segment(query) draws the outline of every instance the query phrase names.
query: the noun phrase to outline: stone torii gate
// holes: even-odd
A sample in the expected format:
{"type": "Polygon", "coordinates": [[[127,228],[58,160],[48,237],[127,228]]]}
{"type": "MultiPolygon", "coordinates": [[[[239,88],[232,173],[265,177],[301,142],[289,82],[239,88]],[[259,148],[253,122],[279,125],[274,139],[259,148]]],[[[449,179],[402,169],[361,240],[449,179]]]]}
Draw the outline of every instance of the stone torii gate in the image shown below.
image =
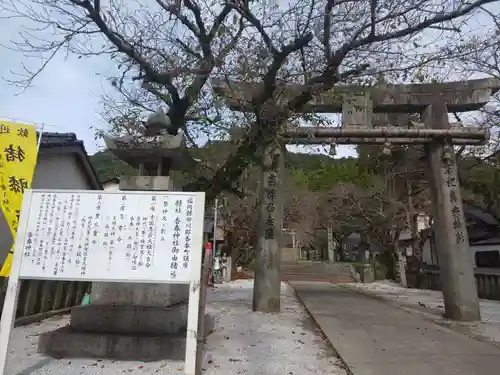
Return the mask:
{"type": "MultiPolygon", "coordinates": [[[[470,80],[470,81],[433,84],[394,85],[371,88],[352,86],[340,86],[320,95],[305,106],[301,112],[342,113],[342,128],[319,128],[309,127],[287,128],[281,133],[286,143],[315,144],[382,144],[388,149],[393,144],[423,144],[429,164],[429,179],[435,215],[437,251],[441,262],[441,283],[444,297],[445,315],[450,319],[462,321],[480,320],[480,313],[473,268],[463,210],[453,145],[481,145],[490,137],[487,129],[465,128],[458,124],[449,124],[448,113],[466,112],[481,109],[493,94],[500,89],[500,81],[488,79],[470,80]],[[420,122],[408,121],[410,114],[420,114],[420,122]]],[[[275,267],[280,261],[280,235],[283,213],[279,203],[275,208],[276,193],[279,189],[279,178],[281,147],[271,146],[264,154],[263,184],[261,193],[260,228],[264,236],[259,245],[261,254],[255,277],[257,283],[260,276],[265,290],[275,292],[254,296],[254,307],[261,311],[279,311],[279,300],[269,296],[279,295],[280,282],[279,267],[275,267]]],[[[246,83],[228,83],[215,80],[212,84],[217,93],[225,98],[227,105],[234,110],[252,112],[252,95],[262,89],[257,85],[246,83]]],[[[286,85],[278,87],[277,91],[284,102],[294,94],[303,91],[304,85],[286,85]]]]}

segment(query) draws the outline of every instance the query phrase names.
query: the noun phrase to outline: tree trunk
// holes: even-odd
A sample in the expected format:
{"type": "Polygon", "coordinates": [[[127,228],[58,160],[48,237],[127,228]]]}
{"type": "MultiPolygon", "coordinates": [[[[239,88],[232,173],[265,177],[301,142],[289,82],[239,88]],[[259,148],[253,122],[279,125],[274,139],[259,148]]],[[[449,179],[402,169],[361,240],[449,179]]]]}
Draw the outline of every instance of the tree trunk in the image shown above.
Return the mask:
{"type": "Polygon", "coordinates": [[[253,310],[263,312],[280,312],[280,301],[281,281],[280,272],[282,217],[282,196],[276,192],[281,190],[283,151],[280,146],[270,147],[264,151],[263,166],[261,177],[259,210],[258,243],[255,266],[253,305],[253,310]]]}
{"type": "Polygon", "coordinates": [[[231,267],[231,271],[236,271],[236,263],[239,253],[239,246],[237,246],[237,241],[233,240],[235,235],[233,231],[231,231],[227,233],[227,245],[229,249],[229,255],[231,258],[231,264],[228,264],[228,267],[231,267]]]}

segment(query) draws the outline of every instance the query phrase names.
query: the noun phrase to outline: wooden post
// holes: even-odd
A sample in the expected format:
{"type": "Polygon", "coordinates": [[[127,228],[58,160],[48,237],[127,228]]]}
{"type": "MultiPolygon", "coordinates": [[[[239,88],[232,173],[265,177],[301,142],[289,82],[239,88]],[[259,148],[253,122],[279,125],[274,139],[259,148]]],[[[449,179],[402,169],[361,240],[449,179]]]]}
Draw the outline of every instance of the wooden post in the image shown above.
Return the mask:
{"type": "Polygon", "coordinates": [[[23,310],[22,316],[29,316],[35,314],[35,310],[37,302],[39,292],[39,288],[41,281],[39,280],[26,280],[22,282],[29,284],[26,291],[25,298],[22,312],[23,310]]]}
{"type": "Polygon", "coordinates": [[[75,297],[75,306],[77,306],[81,304],[83,296],[84,296],[86,292],[87,284],[84,282],[77,282],[75,297]]]}
{"type": "Polygon", "coordinates": [[[280,312],[280,302],[281,280],[280,274],[281,252],[282,211],[282,199],[277,192],[280,188],[282,175],[279,171],[283,156],[284,151],[279,145],[273,145],[264,150],[263,165],[261,177],[258,234],[258,250],[256,254],[254,283],[253,306],[253,311],[270,312],[280,312]]]}
{"type": "Polygon", "coordinates": [[[62,281],[57,281],[56,288],[53,300],[52,309],[53,310],[57,310],[62,307],[61,306],[62,298],[63,298],[64,288],[66,282],[62,281]]]}
{"type": "MultiPolygon", "coordinates": [[[[455,156],[451,139],[430,143],[426,148],[430,172],[430,185],[435,212],[434,221],[436,225],[436,241],[440,267],[440,279],[444,296],[445,316],[451,319],[461,321],[471,321],[480,320],[480,312],[473,267],[472,256],[469,247],[468,233],[465,222],[455,156]]],[[[426,127],[436,129],[446,129],[450,127],[446,105],[442,102],[437,102],[426,108],[422,116],[426,127]]]]}
{"type": "Polygon", "coordinates": [[[42,284],[42,290],[41,305],[40,312],[47,312],[51,310],[53,303],[53,298],[54,286],[55,282],[50,280],[44,280],[42,284]]]}
{"type": "Polygon", "coordinates": [[[70,281],[68,287],[67,292],[65,298],[64,307],[72,307],[74,304],[73,298],[74,296],[74,290],[76,282],[74,281],[70,281]]]}

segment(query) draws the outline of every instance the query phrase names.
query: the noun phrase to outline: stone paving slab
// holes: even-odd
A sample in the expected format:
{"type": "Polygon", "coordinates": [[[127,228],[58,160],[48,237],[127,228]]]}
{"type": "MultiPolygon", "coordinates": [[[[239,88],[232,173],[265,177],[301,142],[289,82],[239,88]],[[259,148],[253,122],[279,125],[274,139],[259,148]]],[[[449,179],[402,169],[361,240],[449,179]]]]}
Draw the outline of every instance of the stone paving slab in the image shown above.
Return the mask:
{"type": "Polygon", "coordinates": [[[290,282],[299,298],[324,332],[335,349],[354,375],[385,375],[389,374],[402,375],[495,375],[499,374],[500,349],[488,343],[482,342],[431,322],[420,315],[412,313],[369,296],[338,286],[328,283],[300,282],[290,282]]]}

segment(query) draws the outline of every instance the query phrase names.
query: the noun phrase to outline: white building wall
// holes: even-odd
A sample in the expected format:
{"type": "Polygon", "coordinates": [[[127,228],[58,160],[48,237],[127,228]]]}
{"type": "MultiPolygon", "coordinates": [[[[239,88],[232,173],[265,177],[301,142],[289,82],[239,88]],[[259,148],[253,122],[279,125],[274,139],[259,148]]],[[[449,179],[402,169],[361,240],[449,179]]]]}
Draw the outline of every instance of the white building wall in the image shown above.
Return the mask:
{"type": "Polygon", "coordinates": [[[114,192],[119,191],[119,183],[113,182],[103,183],[103,190],[106,192],[114,192]]]}
{"type": "MultiPolygon", "coordinates": [[[[423,247],[423,251],[422,255],[424,264],[438,266],[437,254],[431,252],[430,239],[427,239],[424,243],[423,247]]],[[[489,251],[500,251],[500,244],[496,244],[494,245],[473,245],[469,247],[471,257],[471,261],[476,268],[476,264],[475,257],[476,252],[489,251]]]]}

